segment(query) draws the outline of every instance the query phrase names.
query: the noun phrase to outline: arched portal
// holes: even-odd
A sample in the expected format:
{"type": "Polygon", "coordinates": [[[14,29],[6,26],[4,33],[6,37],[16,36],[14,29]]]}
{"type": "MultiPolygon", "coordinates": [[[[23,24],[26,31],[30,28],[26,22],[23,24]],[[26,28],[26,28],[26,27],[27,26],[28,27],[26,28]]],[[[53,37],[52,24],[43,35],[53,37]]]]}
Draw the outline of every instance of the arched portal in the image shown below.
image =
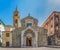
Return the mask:
{"type": "Polygon", "coordinates": [[[26,29],[28,30],[22,31],[21,38],[21,47],[29,47],[27,46],[31,47],[29,46],[33,47],[37,47],[37,39],[38,35],[37,37],[38,33],[37,32],[31,29],[26,29]]]}
{"type": "Polygon", "coordinates": [[[35,40],[35,34],[31,29],[27,29],[29,30],[26,30],[23,36],[24,41],[23,39],[24,43],[24,46],[33,46],[33,44],[35,40]]]}

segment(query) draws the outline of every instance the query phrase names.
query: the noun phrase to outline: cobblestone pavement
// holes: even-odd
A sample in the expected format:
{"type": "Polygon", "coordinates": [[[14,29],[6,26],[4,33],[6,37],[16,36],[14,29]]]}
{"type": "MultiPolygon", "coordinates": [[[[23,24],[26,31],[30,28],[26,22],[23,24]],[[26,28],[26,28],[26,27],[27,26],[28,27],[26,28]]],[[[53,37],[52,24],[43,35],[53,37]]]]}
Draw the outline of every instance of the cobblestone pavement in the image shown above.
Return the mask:
{"type": "Polygon", "coordinates": [[[60,50],[60,48],[51,48],[45,47],[41,47],[39,48],[0,48],[0,50],[60,50]]]}

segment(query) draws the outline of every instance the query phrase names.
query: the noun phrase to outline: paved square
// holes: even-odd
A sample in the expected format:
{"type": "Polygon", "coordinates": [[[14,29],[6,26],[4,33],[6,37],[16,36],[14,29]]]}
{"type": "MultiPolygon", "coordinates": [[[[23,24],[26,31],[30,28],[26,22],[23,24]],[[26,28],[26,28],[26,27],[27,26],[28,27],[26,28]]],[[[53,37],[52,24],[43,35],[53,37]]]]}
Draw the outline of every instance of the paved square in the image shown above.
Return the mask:
{"type": "Polygon", "coordinates": [[[0,50],[60,50],[60,48],[49,48],[45,47],[41,47],[39,48],[0,48],[0,50]]]}

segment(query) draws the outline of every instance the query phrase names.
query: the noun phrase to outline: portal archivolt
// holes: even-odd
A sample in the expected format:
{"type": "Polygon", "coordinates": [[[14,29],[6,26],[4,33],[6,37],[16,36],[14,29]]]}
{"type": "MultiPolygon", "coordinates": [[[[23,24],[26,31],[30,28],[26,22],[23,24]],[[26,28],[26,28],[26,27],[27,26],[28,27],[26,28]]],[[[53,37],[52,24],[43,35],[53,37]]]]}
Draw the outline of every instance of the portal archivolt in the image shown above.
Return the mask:
{"type": "Polygon", "coordinates": [[[33,31],[29,29],[27,31],[26,30],[24,34],[25,44],[27,46],[33,46],[34,39],[35,35],[33,31]]]}

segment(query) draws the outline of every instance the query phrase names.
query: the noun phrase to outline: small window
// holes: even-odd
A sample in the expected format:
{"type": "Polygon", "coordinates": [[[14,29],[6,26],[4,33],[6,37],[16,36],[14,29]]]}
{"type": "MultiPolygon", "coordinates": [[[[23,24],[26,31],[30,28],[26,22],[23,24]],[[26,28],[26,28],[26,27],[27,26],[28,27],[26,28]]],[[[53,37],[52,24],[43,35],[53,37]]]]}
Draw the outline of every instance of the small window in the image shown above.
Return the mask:
{"type": "Polygon", "coordinates": [[[51,17],[51,20],[53,20],[53,17],[51,17]]]}
{"type": "Polygon", "coordinates": [[[56,26],[58,26],[58,23],[56,23],[56,26]]]}
{"type": "Polygon", "coordinates": [[[54,14],[55,18],[58,18],[60,16],[58,14],[54,14]]]}
{"type": "Polygon", "coordinates": [[[54,25],[51,25],[51,29],[53,26],[54,25]]]}
{"type": "Polygon", "coordinates": [[[27,23],[27,27],[31,26],[30,27],[33,25],[31,24],[33,23],[27,23]]]}
{"type": "Polygon", "coordinates": [[[18,16],[17,12],[15,15],[16,16],[18,16]]]}
{"type": "Polygon", "coordinates": [[[6,33],[6,37],[9,37],[9,33],[6,33]]]}
{"type": "Polygon", "coordinates": [[[46,26],[47,28],[48,24],[47,22],[46,26]]]}
{"type": "Polygon", "coordinates": [[[56,30],[58,30],[58,26],[56,26],[56,30]]]}

